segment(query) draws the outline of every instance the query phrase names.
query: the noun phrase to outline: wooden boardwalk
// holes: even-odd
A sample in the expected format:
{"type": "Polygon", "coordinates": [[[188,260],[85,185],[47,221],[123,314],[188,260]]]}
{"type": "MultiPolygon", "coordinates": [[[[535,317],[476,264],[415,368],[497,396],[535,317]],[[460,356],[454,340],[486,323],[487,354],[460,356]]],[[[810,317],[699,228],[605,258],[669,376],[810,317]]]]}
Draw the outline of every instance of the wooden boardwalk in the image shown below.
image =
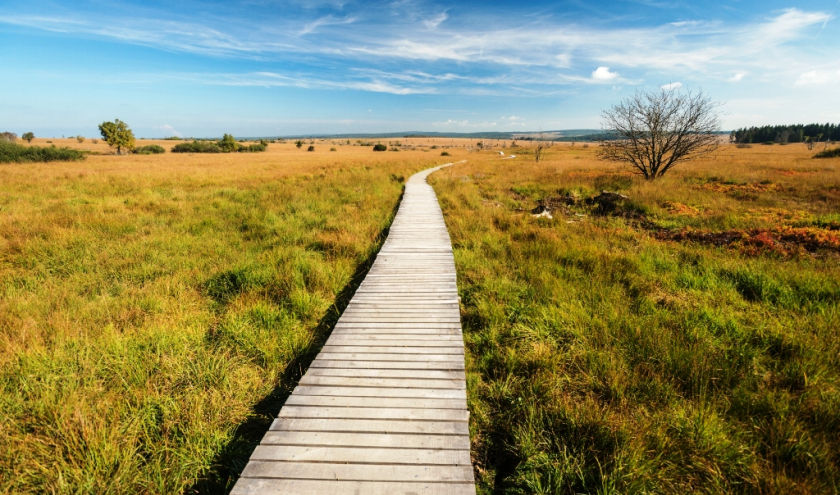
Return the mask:
{"type": "Polygon", "coordinates": [[[470,457],[463,346],[453,253],[449,237],[435,193],[425,180],[438,167],[415,174],[407,181],[404,196],[388,237],[371,269],[337,323],[328,341],[299,383],[249,461],[231,494],[362,494],[476,494],[470,457]]]}

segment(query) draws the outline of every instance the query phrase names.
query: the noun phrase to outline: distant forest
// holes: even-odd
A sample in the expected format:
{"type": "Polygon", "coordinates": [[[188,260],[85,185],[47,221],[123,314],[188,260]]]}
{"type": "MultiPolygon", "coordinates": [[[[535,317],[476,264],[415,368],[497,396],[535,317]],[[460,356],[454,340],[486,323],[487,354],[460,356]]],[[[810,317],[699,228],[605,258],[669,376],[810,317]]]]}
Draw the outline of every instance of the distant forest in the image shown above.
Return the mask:
{"type": "Polygon", "coordinates": [[[830,124],[810,124],[808,125],[781,125],[743,128],[731,132],[730,141],[740,143],[763,143],[767,142],[784,143],[799,143],[811,141],[840,141],[840,125],[830,124]]]}

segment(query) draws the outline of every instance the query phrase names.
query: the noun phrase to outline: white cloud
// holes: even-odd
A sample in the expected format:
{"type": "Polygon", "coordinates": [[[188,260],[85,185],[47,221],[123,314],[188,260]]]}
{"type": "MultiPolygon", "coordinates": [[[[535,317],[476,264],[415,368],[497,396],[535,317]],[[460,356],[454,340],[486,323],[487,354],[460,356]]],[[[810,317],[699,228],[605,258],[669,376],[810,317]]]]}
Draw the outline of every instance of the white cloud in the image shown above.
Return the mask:
{"type": "Polygon", "coordinates": [[[305,25],[303,30],[299,33],[302,35],[311,33],[321,26],[339,25],[350,24],[357,20],[353,17],[342,18],[336,18],[331,15],[327,15],[305,25]]]}
{"type": "Polygon", "coordinates": [[[173,136],[182,137],[183,135],[172,127],[172,126],[168,124],[164,124],[164,125],[152,127],[155,129],[164,131],[165,135],[169,136],[173,136]]]}
{"type": "Polygon", "coordinates": [[[667,90],[672,90],[681,88],[684,85],[680,82],[672,82],[674,83],[670,83],[660,86],[660,89],[667,90]]]}
{"type": "Polygon", "coordinates": [[[614,79],[618,77],[618,74],[614,72],[610,72],[609,67],[601,66],[592,72],[591,76],[593,80],[600,81],[609,81],[614,79]]]}
{"type": "Polygon", "coordinates": [[[443,12],[432,18],[423,21],[424,25],[429,29],[433,29],[437,27],[448,18],[447,13],[443,12]]]}
{"type": "Polygon", "coordinates": [[[746,74],[747,73],[741,72],[740,72],[727,79],[728,82],[739,82],[743,79],[746,74]]]}
{"type": "Polygon", "coordinates": [[[821,85],[831,83],[840,82],[840,70],[836,71],[811,70],[800,75],[794,85],[821,85]]]}
{"type": "Polygon", "coordinates": [[[432,125],[439,126],[460,126],[464,127],[469,125],[469,121],[468,120],[458,121],[450,119],[446,120],[448,121],[438,122],[437,122],[432,125]]]}

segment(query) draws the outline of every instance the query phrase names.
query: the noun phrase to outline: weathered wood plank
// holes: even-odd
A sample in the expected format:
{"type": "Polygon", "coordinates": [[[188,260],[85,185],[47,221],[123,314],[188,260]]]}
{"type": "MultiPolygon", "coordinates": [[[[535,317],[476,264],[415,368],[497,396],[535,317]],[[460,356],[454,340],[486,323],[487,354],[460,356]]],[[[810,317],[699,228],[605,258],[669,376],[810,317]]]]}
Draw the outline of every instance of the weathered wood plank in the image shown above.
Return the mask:
{"type": "Polygon", "coordinates": [[[424,465],[470,465],[469,451],[453,450],[389,448],[387,449],[371,447],[322,447],[258,445],[249,459],[269,461],[328,462],[346,462],[391,464],[424,465]]]}
{"type": "Polygon", "coordinates": [[[283,418],[299,418],[322,419],[332,418],[337,419],[368,419],[391,420],[418,421],[469,421],[469,411],[453,409],[442,409],[420,408],[416,409],[400,408],[354,407],[299,406],[291,405],[286,405],[281,410],[278,417],[283,418]]]}
{"type": "Polygon", "coordinates": [[[358,387],[345,385],[341,386],[311,385],[302,384],[295,388],[294,394],[311,395],[347,396],[356,397],[393,397],[416,398],[442,398],[457,399],[466,398],[465,388],[417,388],[395,387],[358,387]]]}
{"type": "Polygon", "coordinates": [[[394,433],[432,435],[469,435],[468,423],[462,422],[380,420],[330,419],[332,420],[301,418],[278,418],[273,421],[270,431],[292,431],[309,432],[313,431],[326,432],[367,433],[394,433]]]}
{"type": "Polygon", "coordinates": [[[370,407],[393,408],[419,408],[450,409],[466,410],[466,402],[461,399],[434,399],[424,398],[420,399],[408,398],[382,398],[360,397],[316,396],[312,396],[293,394],[286,401],[284,405],[336,407],[370,407]]]}
{"type": "Polygon", "coordinates": [[[435,482],[473,482],[473,475],[471,466],[421,466],[348,464],[326,463],[254,461],[247,466],[243,473],[246,477],[307,480],[382,481],[435,482]]]}
{"type": "Polygon", "coordinates": [[[291,480],[283,479],[250,478],[241,477],[230,494],[233,495],[354,495],[475,495],[475,488],[473,483],[406,482],[362,481],[291,480]]]}
{"type": "Polygon", "coordinates": [[[461,389],[465,388],[465,382],[461,380],[428,379],[420,380],[358,377],[360,378],[320,376],[314,376],[306,374],[302,377],[299,383],[304,385],[334,386],[368,388],[406,388],[435,389],[461,389]]]}

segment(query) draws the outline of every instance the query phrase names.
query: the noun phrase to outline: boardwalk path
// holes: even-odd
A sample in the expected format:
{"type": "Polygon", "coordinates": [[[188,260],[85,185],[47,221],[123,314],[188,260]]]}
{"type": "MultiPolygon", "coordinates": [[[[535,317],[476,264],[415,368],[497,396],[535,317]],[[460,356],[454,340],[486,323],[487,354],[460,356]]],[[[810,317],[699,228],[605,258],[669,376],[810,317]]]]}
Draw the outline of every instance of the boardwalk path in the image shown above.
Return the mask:
{"type": "Polygon", "coordinates": [[[418,173],[407,181],[404,196],[388,237],[369,272],[336,325],[330,337],[258,446],[233,490],[233,495],[259,494],[475,494],[474,481],[470,459],[463,348],[453,253],[450,240],[434,191],[425,178],[439,167],[418,173]]]}

